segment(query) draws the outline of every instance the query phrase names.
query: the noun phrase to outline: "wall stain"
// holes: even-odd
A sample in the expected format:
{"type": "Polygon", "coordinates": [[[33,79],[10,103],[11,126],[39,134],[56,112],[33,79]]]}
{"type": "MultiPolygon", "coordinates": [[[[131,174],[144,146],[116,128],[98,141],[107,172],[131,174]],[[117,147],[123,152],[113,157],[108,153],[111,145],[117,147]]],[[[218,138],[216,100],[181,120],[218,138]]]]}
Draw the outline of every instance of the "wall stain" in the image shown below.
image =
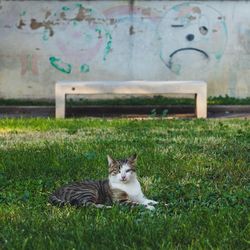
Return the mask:
{"type": "Polygon", "coordinates": [[[193,13],[201,14],[201,9],[197,6],[192,8],[193,13]]]}
{"type": "Polygon", "coordinates": [[[60,13],[60,18],[63,20],[67,20],[66,16],[67,15],[63,12],[60,13]]]}
{"type": "Polygon", "coordinates": [[[51,12],[49,11],[47,11],[45,15],[45,19],[47,19],[50,15],[51,17],[51,12]]]}
{"type": "Polygon", "coordinates": [[[110,20],[110,25],[115,25],[113,24],[117,23],[117,20],[113,19],[115,18],[110,18],[109,22],[110,20]]]}
{"type": "Polygon", "coordinates": [[[143,8],[142,11],[141,11],[143,16],[151,16],[151,8],[143,8]]]}
{"type": "Polygon", "coordinates": [[[51,26],[55,24],[54,23],[50,21],[46,21],[40,22],[36,21],[36,19],[31,19],[30,28],[34,30],[44,27],[47,30],[49,30],[49,35],[50,37],[54,35],[54,32],[51,26]]]}
{"type": "Polygon", "coordinates": [[[135,33],[133,25],[131,25],[129,29],[129,33],[130,35],[134,35],[135,33]]]}
{"type": "Polygon", "coordinates": [[[94,23],[95,22],[95,18],[93,17],[91,17],[91,13],[92,11],[91,9],[87,9],[81,6],[80,8],[79,6],[79,10],[75,18],[71,20],[79,21],[80,22],[84,20],[88,22],[90,25],[90,23],[94,23]]]}
{"type": "Polygon", "coordinates": [[[17,27],[18,29],[22,29],[23,26],[27,26],[26,25],[22,19],[21,18],[17,27]]]}
{"type": "Polygon", "coordinates": [[[21,71],[21,75],[23,76],[31,71],[32,75],[37,75],[39,74],[38,65],[38,56],[35,54],[31,54],[25,55],[27,54],[22,54],[21,56],[20,54],[21,71]]]}
{"type": "Polygon", "coordinates": [[[133,14],[134,6],[134,4],[135,0],[129,0],[129,13],[132,14],[133,14]]]}

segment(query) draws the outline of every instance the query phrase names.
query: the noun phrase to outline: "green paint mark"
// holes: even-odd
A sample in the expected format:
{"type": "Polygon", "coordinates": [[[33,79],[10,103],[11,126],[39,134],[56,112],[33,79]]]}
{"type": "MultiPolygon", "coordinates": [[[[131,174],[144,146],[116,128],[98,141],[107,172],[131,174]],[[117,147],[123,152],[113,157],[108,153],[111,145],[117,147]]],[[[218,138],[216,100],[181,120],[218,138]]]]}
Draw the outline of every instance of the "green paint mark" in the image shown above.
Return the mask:
{"type": "Polygon", "coordinates": [[[25,16],[26,15],[26,11],[23,11],[20,16],[25,16]]]}
{"type": "Polygon", "coordinates": [[[80,67],[80,72],[83,73],[87,73],[91,70],[90,69],[89,65],[85,64],[82,64],[80,67]]]}
{"type": "Polygon", "coordinates": [[[183,7],[187,7],[190,6],[190,3],[181,3],[183,4],[178,4],[172,7],[173,10],[177,12],[181,10],[183,7]]]}
{"type": "Polygon", "coordinates": [[[78,3],[74,6],[81,8],[83,7],[82,4],[78,3]]]}
{"type": "Polygon", "coordinates": [[[104,53],[104,55],[103,60],[106,61],[107,57],[110,52],[112,48],[112,38],[111,34],[107,32],[106,35],[106,39],[107,37],[108,41],[105,48],[104,53]]]}
{"type": "Polygon", "coordinates": [[[218,51],[215,55],[215,58],[218,60],[220,60],[222,56],[223,55],[219,52],[218,51]]]}
{"type": "Polygon", "coordinates": [[[86,10],[90,13],[88,14],[92,14],[93,12],[94,11],[90,8],[89,8],[86,10]]]}
{"type": "Polygon", "coordinates": [[[74,26],[77,26],[78,24],[78,22],[74,20],[73,23],[74,26]]]}
{"type": "Polygon", "coordinates": [[[54,57],[50,57],[49,59],[52,66],[58,70],[64,73],[69,74],[71,73],[72,66],[69,64],[65,63],[59,58],[54,57]]]}
{"type": "Polygon", "coordinates": [[[64,11],[69,11],[71,9],[69,7],[65,6],[63,6],[62,9],[64,11]]]}
{"type": "Polygon", "coordinates": [[[49,39],[49,35],[50,33],[48,29],[44,29],[42,38],[43,38],[44,41],[47,41],[49,39]]]}
{"type": "Polygon", "coordinates": [[[171,68],[171,71],[178,75],[180,75],[181,67],[181,65],[179,64],[173,64],[171,68]]]}
{"type": "Polygon", "coordinates": [[[97,28],[94,30],[99,33],[98,34],[100,37],[101,35],[101,29],[97,28]]]}

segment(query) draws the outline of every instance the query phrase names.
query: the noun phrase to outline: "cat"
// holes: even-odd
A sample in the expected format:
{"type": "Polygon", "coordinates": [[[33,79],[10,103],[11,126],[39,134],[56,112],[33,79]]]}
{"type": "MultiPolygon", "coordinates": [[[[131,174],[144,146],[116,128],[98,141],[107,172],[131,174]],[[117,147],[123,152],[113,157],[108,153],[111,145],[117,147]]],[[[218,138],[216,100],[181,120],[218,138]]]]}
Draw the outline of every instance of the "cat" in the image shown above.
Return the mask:
{"type": "Polygon", "coordinates": [[[141,190],[141,186],[137,178],[136,171],[136,167],[137,155],[135,154],[123,160],[116,160],[109,156],[107,156],[109,169],[109,176],[107,180],[77,182],[63,186],[57,190],[50,196],[49,200],[52,205],[62,206],[68,204],[78,206],[86,206],[91,205],[99,208],[104,207],[111,207],[111,205],[115,203],[126,204],[131,206],[142,205],[147,209],[154,210],[154,207],[158,202],[146,198],[141,190]]]}

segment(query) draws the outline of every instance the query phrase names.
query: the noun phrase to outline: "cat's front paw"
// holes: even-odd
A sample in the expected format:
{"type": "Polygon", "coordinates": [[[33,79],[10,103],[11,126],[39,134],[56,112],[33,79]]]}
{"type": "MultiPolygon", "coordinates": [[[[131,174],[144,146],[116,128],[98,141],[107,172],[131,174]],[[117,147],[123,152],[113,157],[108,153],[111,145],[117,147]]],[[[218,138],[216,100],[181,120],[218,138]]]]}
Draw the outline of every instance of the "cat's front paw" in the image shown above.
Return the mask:
{"type": "Polygon", "coordinates": [[[159,202],[152,200],[146,200],[146,204],[149,205],[155,205],[159,203],[159,202]]]}
{"type": "Polygon", "coordinates": [[[145,207],[148,209],[152,211],[155,210],[155,207],[151,205],[146,205],[145,207]]]}
{"type": "Polygon", "coordinates": [[[155,205],[159,203],[159,202],[153,200],[149,200],[149,204],[151,205],[155,205]]]}

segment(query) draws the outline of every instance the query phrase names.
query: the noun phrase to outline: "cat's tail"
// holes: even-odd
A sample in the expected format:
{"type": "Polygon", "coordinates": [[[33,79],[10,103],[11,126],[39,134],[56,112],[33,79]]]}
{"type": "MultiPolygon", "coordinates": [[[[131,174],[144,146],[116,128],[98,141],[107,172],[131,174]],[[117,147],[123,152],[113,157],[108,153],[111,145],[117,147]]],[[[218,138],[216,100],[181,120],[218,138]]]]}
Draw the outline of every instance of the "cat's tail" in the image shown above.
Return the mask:
{"type": "Polygon", "coordinates": [[[55,205],[61,207],[65,205],[65,201],[62,200],[58,198],[57,198],[54,194],[49,197],[49,202],[53,205],[55,205]]]}

